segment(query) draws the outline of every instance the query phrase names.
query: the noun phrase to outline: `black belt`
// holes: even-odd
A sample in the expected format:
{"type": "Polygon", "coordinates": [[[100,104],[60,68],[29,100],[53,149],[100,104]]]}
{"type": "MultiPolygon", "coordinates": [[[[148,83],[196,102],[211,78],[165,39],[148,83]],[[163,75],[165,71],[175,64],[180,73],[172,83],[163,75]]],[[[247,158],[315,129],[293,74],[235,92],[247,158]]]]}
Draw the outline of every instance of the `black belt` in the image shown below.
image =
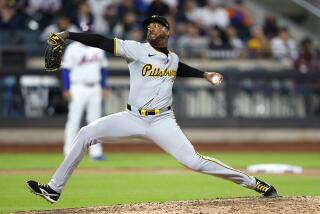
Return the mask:
{"type": "MultiPolygon", "coordinates": [[[[157,115],[161,114],[161,113],[166,111],[171,110],[171,106],[168,106],[170,107],[166,107],[161,109],[145,110],[147,109],[137,109],[137,110],[141,116],[153,115],[157,115]]],[[[131,111],[133,111],[133,109],[131,105],[129,104],[127,104],[127,109],[131,111]]]]}
{"type": "Polygon", "coordinates": [[[89,87],[93,87],[97,85],[99,83],[82,83],[86,86],[89,87]]]}
{"type": "Polygon", "coordinates": [[[86,83],[74,82],[76,83],[72,83],[70,84],[77,85],[82,85],[88,87],[93,87],[99,84],[100,83],[94,82],[96,83],[86,83]]]}

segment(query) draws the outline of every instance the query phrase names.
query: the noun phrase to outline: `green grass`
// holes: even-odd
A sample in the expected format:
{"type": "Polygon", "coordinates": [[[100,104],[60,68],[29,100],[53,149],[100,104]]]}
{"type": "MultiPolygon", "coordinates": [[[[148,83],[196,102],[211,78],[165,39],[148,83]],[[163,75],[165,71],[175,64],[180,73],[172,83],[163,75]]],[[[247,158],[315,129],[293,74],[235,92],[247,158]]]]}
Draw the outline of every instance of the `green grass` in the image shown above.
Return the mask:
{"type": "MultiPolygon", "coordinates": [[[[42,199],[31,194],[25,187],[25,181],[29,179],[35,179],[45,183],[51,178],[51,173],[35,174],[27,171],[23,173],[14,173],[0,174],[0,188],[1,192],[0,213],[4,213],[23,210],[36,210],[105,205],[116,204],[179,200],[225,198],[252,196],[259,196],[254,192],[218,178],[193,172],[187,172],[171,174],[133,173],[86,174],[75,172],[69,181],[58,203],[51,205],[42,199]]],[[[237,168],[245,168],[248,164],[277,162],[298,165],[309,168],[320,168],[320,155],[313,153],[304,153],[298,154],[288,153],[263,153],[259,154],[249,153],[214,153],[213,156],[237,168]]],[[[108,162],[92,162],[85,158],[79,167],[84,168],[174,168],[182,167],[169,156],[162,154],[117,153],[108,155],[108,162]]],[[[314,185],[319,183],[320,176],[282,175],[265,175],[259,177],[275,185],[278,189],[281,195],[320,195],[320,185],[314,185]]],[[[0,170],[19,169],[56,169],[62,160],[62,155],[58,154],[0,154],[0,170]]]]}
{"type": "MultiPolygon", "coordinates": [[[[320,168],[320,155],[317,153],[205,153],[205,155],[210,155],[236,168],[246,168],[249,164],[266,163],[280,163],[296,165],[309,168],[320,168]]],[[[166,154],[162,153],[157,153],[153,154],[147,153],[117,153],[113,154],[107,154],[108,162],[92,162],[86,158],[80,163],[80,167],[85,168],[174,168],[181,167],[173,158],[166,154]]],[[[62,154],[55,154],[50,153],[46,154],[0,154],[0,169],[25,169],[56,168],[60,164],[63,159],[62,154]]]]}

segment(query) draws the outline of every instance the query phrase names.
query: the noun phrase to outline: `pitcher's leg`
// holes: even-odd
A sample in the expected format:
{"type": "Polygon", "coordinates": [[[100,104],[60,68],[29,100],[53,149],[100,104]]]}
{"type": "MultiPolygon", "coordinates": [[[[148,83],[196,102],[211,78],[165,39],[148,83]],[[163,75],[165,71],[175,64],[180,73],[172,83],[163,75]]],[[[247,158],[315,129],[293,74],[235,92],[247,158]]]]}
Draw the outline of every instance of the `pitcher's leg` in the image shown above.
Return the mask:
{"type": "Polygon", "coordinates": [[[49,183],[48,183],[50,187],[54,190],[59,193],[61,193],[68,179],[71,175],[74,170],[82,159],[87,149],[90,144],[90,140],[87,127],[83,127],[78,134],[74,140],[70,151],[65,157],[65,158],[62,163],[56,171],[49,183]]]}
{"type": "Polygon", "coordinates": [[[175,157],[177,161],[189,168],[193,170],[223,178],[232,181],[245,187],[253,189],[256,183],[255,178],[244,173],[229,166],[218,160],[211,157],[206,157],[199,154],[194,150],[194,148],[190,142],[185,136],[179,127],[176,123],[174,117],[166,116],[166,117],[152,124],[152,125],[147,132],[147,136],[163,149],[170,154],[175,157]]]}
{"type": "Polygon", "coordinates": [[[114,139],[122,137],[126,137],[136,135],[145,135],[145,128],[143,123],[128,112],[124,111],[119,113],[110,115],[99,119],[82,128],[81,129],[76,137],[73,142],[71,152],[67,155],[62,163],[56,171],[49,183],[50,187],[57,192],[61,193],[68,179],[71,175],[73,171],[82,159],[85,153],[89,146],[95,143],[97,139],[101,139],[106,138],[114,139]]]}

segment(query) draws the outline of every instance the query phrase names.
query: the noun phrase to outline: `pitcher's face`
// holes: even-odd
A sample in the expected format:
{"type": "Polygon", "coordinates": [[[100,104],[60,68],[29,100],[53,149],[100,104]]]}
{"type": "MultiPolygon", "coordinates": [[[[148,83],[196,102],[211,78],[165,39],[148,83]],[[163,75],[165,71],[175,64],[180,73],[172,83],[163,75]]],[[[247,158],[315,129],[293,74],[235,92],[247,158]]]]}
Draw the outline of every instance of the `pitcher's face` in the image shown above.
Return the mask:
{"type": "Polygon", "coordinates": [[[166,40],[168,39],[170,34],[169,29],[159,23],[155,22],[151,22],[147,27],[147,38],[148,42],[153,43],[157,43],[162,40],[166,40]]]}

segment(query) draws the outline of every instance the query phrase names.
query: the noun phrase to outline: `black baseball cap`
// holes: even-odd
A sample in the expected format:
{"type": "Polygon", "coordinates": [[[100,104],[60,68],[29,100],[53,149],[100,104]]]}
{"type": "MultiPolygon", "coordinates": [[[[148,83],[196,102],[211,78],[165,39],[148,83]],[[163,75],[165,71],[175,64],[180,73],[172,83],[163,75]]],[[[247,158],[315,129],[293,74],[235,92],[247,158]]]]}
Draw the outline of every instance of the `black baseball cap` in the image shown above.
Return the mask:
{"type": "Polygon", "coordinates": [[[145,30],[146,28],[147,30],[147,27],[151,22],[155,22],[159,23],[164,26],[168,28],[169,30],[169,27],[170,29],[169,24],[166,18],[162,16],[158,15],[152,15],[152,16],[145,19],[142,24],[145,30]]]}

